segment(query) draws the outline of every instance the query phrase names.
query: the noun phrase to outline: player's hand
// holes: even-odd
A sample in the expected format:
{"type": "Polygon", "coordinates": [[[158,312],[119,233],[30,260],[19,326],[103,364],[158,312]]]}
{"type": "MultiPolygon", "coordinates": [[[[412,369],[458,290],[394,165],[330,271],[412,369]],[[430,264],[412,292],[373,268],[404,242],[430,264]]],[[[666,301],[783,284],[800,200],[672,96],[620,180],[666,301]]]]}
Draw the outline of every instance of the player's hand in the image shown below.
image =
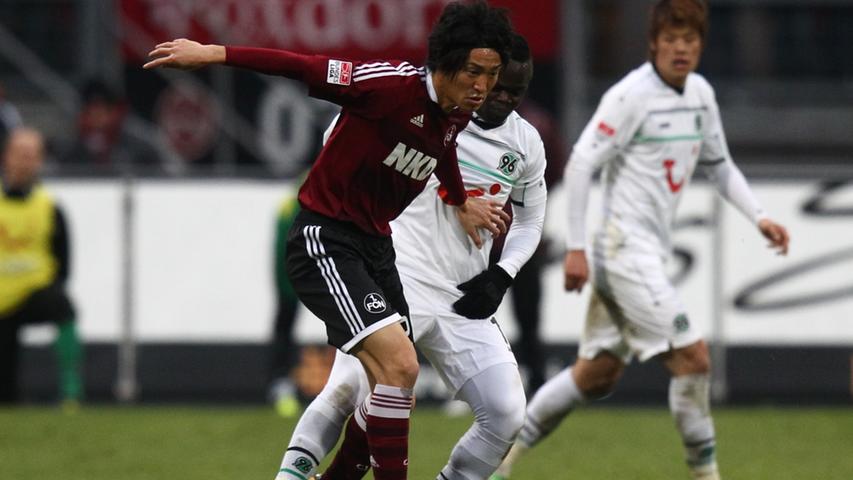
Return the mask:
{"type": "Polygon", "coordinates": [[[512,283],[512,277],[499,266],[495,264],[469,280],[457,286],[460,291],[464,292],[463,296],[453,304],[454,311],[468,318],[475,319],[483,319],[491,317],[496,311],[506,291],[512,283]]]}
{"type": "Polygon", "coordinates": [[[770,241],[768,247],[777,249],[777,255],[786,255],[788,251],[789,239],[789,235],[785,227],[776,223],[769,219],[762,219],[758,225],[759,229],[764,237],[770,241]]]}
{"type": "Polygon", "coordinates": [[[510,220],[509,215],[502,210],[503,205],[495,201],[476,197],[468,197],[465,203],[456,209],[457,216],[464,230],[472,240],[478,249],[482,248],[483,242],[478,228],[484,228],[491,232],[493,236],[498,236],[507,232],[507,224],[510,220]]]}
{"type": "Polygon", "coordinates": [[[152,60],[143,65],[144,70],[159,67],[165,67],[192,70],[208,65],[224,63],[226,58],[225,47],[220,45],[204,45],[195,41],[182,38],[158,44],[148,55],[152,60]]]}
{"type": "Polygon", "coordinates": [[[588,279],[589,271],[586,255],[584,250],[571,250],[566,253],[564,261],[564,287],[566,291],[572,291],[581,292],[588,279]]]}

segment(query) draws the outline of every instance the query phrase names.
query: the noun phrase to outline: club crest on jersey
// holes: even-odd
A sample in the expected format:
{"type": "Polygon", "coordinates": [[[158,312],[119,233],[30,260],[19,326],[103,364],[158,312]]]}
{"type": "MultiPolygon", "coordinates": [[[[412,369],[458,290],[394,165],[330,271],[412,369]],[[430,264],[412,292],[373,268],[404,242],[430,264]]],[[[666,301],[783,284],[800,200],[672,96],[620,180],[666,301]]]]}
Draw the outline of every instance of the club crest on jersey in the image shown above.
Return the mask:
{"type": "Polygon", "coordinates": [[[393,167],[402,174],[419,181],[426,179],[433,171],[437,164],[437,160],[433,157],[427,155],[413,148],[409,148],[400,141],[392,152],[386,158],[382,163],[390,167],[393,167]]]}
{"type": "Polygon", "coordinates": [[[444,146],[448,146],[452,140],[456,132],[456,127],[455,125],[451,125],[447,132],[445,137],[444,140],[444,146]]]}
{"type": "Polygon", "coordinates": [[[352,62],[330,59],[328,63],[327,76],[327,83],[341,85],[351,85],[352,67],[352,62]]]}
{"type": "Polygon", "coordinates": [[[307,457],[301,456],[296,459],[291,465],[301,472],[305,474],[309,473],[313,467],[312,463],[307,457]]]}
{"type": "Polygon", "coordinates": [[[364,307],[367,312],[375,314],[384,312],[386,309],[386,303],[383,297],[379,294],[374,292],[375,293],[369,293],[364,299],[364,307]]]}
{"type": "Polygon", "coordinates": [[[686,315],[682,313],[682,314],[677,315],[673,321],[673,325],[676,332],[681,333],[685,332],[689,329],[690,325],[689,321],[686,315]]]}
{"type": "Polygon", "coordinates": [[[520,158],[516,153],[512,152],[505,152],[501,157],[499,161],[498,168],[503,174],[508,176],[512,175],[515,171],[520,158]]]}

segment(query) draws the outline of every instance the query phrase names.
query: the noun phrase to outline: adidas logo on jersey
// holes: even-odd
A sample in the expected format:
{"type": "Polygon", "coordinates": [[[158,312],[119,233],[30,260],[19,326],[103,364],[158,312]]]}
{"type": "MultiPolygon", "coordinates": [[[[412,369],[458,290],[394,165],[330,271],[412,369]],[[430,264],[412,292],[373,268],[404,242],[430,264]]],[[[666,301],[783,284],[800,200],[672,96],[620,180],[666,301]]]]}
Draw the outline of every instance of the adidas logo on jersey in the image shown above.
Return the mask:
{"type": "Polygon", "coordinates": [[[424,124],[424,116],[425,115],[421,114],[415,116],[410,119],[410,123],[411,123],[419,127],[423,128],[424,124]]]}
{"type": "Polygon", "coordinates": [[[437,164],[436,158],[427,155],[412,148],[408,148],[405,144],[399,142],[392,152],[386,158],[382,163],[390,167],[394,167],[399,172],[416,180],[420,181],[426,179],[433,171],[437,164]]]}

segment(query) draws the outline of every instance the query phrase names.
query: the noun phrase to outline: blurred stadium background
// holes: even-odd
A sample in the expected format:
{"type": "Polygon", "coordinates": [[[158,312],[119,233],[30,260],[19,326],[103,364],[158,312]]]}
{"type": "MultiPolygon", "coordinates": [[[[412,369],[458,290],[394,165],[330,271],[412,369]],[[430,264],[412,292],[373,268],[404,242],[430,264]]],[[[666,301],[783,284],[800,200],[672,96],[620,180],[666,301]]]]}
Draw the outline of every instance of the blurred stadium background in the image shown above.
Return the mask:
{"type": "MultiPolygon", "coordinates": [[[[74,246],[71,285],[86,346],[86,399],[91,402],[264,402],[274,303],[272,249],[275,209],[317,151],[320,134],[337,108],[305,97],[300,84],[220,67],[197,72],[142,71],[141,61],[155,43],[176,37],[331,53],[362,58],[395,57],[421,62],[426,34],[445,0],[0,0],[0,101],[16,106],[24,122],[42,129],[51,141],[47,182],[67,210],[74,246]],[[81,155],[80,144],[88,142],[90,155],[81,155]]],[[[853,387],[853,86],[853,0],[711,0],[711,32],[700,70],[716,87],[731,149],[762,202],[793,236],[791,256],[775,258],[747,223],[731,207],[722,206],[700,176],[682,205],[673,270],[694,320],[702,325],[714,348],[716,401],[729,403],[850,404],[853,387]]],[[[514,24],[530,41],[537,63],[529,99],[551,116],[566,143],[571,145],[607,87],[645,59],[646,0],[494,0],[511,9],[514,24]]],[[[542,337],[546,339],[550,372],[572,361],[586,299],[561,292],[560,251],[564,229],[564,194],[557,188],[551,198],[547,231],[554,247],[547,273],[542,337]]],[[[29,327],[25,332],[24,399],[38,403],[56,398],[50,328],[29,327]]],[[[632,366],[611,402],[665,404],[667,379],[658,365],[632,366]]],[[[304,311],[296,331],[302,344],[323,343],[322,325],[304,311]]],[[[440,391],[439,380],[425,369],[419,384],[419,398],[429,399],[440,391]]],[[[517,333],[505,305],[499,315],[510,339],[517,333]]]]}

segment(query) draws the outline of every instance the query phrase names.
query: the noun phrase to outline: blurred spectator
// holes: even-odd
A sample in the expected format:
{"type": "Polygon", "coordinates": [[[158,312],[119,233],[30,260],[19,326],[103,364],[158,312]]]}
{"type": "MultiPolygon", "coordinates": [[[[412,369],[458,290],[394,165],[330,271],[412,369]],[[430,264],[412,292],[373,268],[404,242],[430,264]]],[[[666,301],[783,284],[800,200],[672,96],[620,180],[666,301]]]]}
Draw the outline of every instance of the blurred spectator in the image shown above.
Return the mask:
{"type": "Polygon", "coordinates": [[[54,323],[58,329],[54,347],[59,366],[60,396],[67,405],[76,405],[82,396],[83,388],[80,373],[82,351],[76,330],[74,309],[64,287],[69,273],[69,244],[65,218],[62,211],[38,180],[44,157],[44,139],[38,131],[28,128],[17,128],[10,133],[3,153],[2,176],[2,193],[0,197],[0,403],[13,402],[17,397],[17,374],[20,350],[18,332],[23,325],[37,323],[54,323]]]}
{"type": "Polygon", "coordinates": [[[274,252],[277,305],[271,346],[270,381],[268,389],[268,395],[279,415],[286,418],[295,417],[300,413],[300,400],[315,397],[326,383],[334,358],[334,349],[326,345],[305,347],[297,345],[294,339],[294,329],[299,305],[299,301],[287,274],[285,262],[287,247],[287,237],[296,216],[301,209],[297,197],[298,188],[304,181],[308,173],[307,169],[296,182],[296,186],[291,194],[284,198],[277,213],[274,252]]]}
{"type": "MultiPolygon", "coordinates": [[[[545,353],[540,336],[542,287],[542,273],[548,262],[548,255],[550,240],[543,234],[542,240],[530,260],[520,269],[510,290],[513,315],[518,327],[519,336],[513,349],[517,355],[519,363],[525,368],[527,374],[526,389],[528,393],[534,392],[545,382],[545,353]]],[[[538,130],[543,141],[547,162],[545,179],[549,192],[562,181],[563,173],[567,159],[565,144],[553,116],[530,99],[525,99],[518,109],[518,113],[538,130]]],[[[505,240],[505,235],[495,239],[489,260],[494,263],[500,256],[505,240]]],[[[509,202],[504,210],[508,213],[513,214],[509,202]]]]}
{"type": "Polygon", "coordinates": [[[299,414],[299,402],[297,396],[297,389],[291,374],[299,358],[299,351],[293,339],[293,333],[299,302],[286,271],[285,260],[288,233],[297,214],[301,210],[295,192],[284,199],[278,211],[275,238],[275,274],[277,305],[271,349],[271,382],[269,388],[269,395],[274,404],[277,413],[284,417],[293,417],[299,414]]]}
{"type": "Polygon", "coordinates": [[[82,106],[77,118],[77,139],[63,157],[63,164],[68,165],[77,165],[89,167],[85,173],[103,172],[107,173],[125,171],[129,166],[145,171],[161,164],[162,160],[155,143],[129,128],[129,106],[125,99],[105,83],[99,80],[90,80],[82,90],[82,106]]]}
{"type": "Polygon", "coordinates": [[[0,145],[4,145],[7,136],[12,130],[21,125],[22,122],[20,114],[17,108],[10,102],[6,99],[5,90],[2,84],[0,84],[0,145]]]}

